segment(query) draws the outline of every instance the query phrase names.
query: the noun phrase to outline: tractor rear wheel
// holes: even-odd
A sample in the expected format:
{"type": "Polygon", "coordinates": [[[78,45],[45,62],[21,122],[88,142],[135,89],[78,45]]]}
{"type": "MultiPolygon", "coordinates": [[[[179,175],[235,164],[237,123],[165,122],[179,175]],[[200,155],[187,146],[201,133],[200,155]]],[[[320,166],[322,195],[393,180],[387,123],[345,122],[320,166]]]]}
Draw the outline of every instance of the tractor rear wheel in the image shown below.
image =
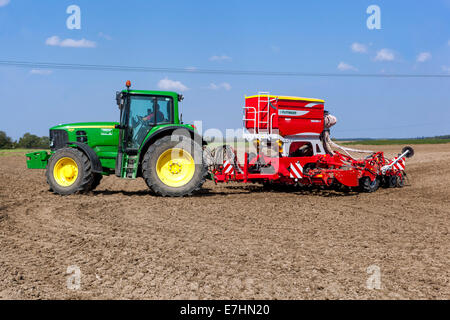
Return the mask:
{"type": "Polygon", "coordinates": [[[98,173],[94,173],[96,174],[93,174],[93,179],[92,184],[90,188],[90,190],[95,190],[99,185],[103,177],[103,175],[98,173]]]}
{"type": "Polygon", "coordinates": [[[74,148],[63,148],[56,151],[49,160],[46,171],[47,183],[49,184],[51,191],[61,195],[68,195],[76,193],[82,193],[90,191],[93,181],[93,175],[90,161],[84,153],[74,148]]]}
{"type": "Polygon", "coordinates": [[[199,190],[205,182],[208,172],[207,165],[203,158],[203,148],[191,139],[183,136],[165,136],[150,146],[144,156],[142,166],[142,174],[149,188],[157,194],[164,196],[179,197],[190,195],[199,190]]]}
{"type": "Polygon", "coordinates": [[[371,193],[377,191],[380,185],[380,180],[377,176],[372,182],[371,179],[367,176],[363,177],[362,177],[359,182],[360,189],[362,192],[371,193]]]}

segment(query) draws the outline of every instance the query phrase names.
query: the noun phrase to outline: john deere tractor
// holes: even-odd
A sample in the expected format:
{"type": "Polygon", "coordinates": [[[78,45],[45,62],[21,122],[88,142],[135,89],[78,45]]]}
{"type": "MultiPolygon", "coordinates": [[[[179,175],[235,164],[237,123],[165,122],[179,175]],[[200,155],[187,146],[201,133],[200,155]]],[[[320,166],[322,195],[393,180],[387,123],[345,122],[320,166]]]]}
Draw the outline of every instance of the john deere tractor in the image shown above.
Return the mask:
{"type": "Polygon", "coordinates": [[[116,99],[120,112],[120,122],[94,122],[63,124],[50,128],[50,142],[51,152],[41,151],[27,154],[27,166],[31,169],[46,169],[46,178],[51,190],[60,195],[89,192],[98,186],[103,176],[115,174],[119,178],[135,179],[142,176],[149,188],[157,194],[164,196],[181,196],[190,195],[201,188],[207,176],[207,168],[203,160],[202,149],[205,143],[193,125],[183,124],[180,118],[178,104],[184,98],[175,92],[130,90],[131,83],[127,80],[127,89],[116,93],[116,99]]]}

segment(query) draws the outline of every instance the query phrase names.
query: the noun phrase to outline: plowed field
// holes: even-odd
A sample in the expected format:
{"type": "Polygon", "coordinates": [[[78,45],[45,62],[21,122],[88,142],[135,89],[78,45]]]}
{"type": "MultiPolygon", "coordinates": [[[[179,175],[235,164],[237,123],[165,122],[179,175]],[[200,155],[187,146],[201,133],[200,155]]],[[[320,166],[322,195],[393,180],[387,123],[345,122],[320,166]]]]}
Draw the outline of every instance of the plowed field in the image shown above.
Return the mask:
{"type": "MultiPolygon", "coordinates": [[[[0,156],[0,298],[7,299],[104,299],[267,299],[450,299],[450,144],[415,146],[416,156],[407,162],[408,184],[404,189],[381,189],[372,194],[342,193],[331,191],[303,191],[299,190],[267,191],[258,185],[230,184],[216,186],[208,181],[202,193],[194,197],[176,199],[156,197],[149,193],[143,180],[127,181],[112,177],[104,178],[98,188],[90,194],[62,197],[49,192],[43,170],[27,170],[23,153],[0,156]],[[69,266],[76,266],[81,272],[79,290],[68,290],[67,281],[72,275],[66,271],[69,266]],[[380,289],[368,290],[366,283],[374,270],[379,270],[380,289]]],[[[392,155],[401,150],[400,146],[378,146],[371,149],[383,149],[392,155]]]]}

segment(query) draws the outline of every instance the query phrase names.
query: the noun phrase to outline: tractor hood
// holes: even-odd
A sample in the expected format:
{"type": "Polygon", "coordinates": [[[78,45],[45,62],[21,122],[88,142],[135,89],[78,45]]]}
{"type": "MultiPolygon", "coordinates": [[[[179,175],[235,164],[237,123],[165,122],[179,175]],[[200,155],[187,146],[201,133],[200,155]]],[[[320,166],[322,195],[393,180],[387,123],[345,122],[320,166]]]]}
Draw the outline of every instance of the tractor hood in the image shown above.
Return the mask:
{"type": "Polygon", "coordinates": [[[81,123],[60,124],[49,129],[52,130],[61,130],[72,131],[86,129],[114,129],[116,124],[117,125],[120,123],[116,122],[79,122],[81,123]]]}
{"type": "Polygon", "coordinates": [[[119,141],[119,130],[114,127],[120,123],[116,122],[81,122],[79,123],[62,124],[50,128],[50,145],[52,150],[62,148],[66,146],[68,142],[74,142],[87,144],[96,151],[99,151],[106,148],[108,152],[113,152],[117,153],[117,149],[119,141]]]}

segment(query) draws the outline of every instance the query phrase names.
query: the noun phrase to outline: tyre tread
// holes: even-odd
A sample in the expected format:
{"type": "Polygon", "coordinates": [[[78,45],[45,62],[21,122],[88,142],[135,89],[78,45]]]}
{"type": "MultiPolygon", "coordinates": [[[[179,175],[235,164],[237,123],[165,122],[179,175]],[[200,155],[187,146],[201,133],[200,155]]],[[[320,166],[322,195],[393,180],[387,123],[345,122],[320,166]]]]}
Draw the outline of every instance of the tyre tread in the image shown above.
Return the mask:
{"type": "MultiPolygon", "coordinates": [[[[152,191],[158,195],[165,197],[176,197],[191,196],[200,190],[207,179],[208,171],[207,163],[204,160],[202,155],[201,173],[198,181],[192,189],[185,193],[181,194],[177,194],[169,190],[164,187],[163,183],[158,183],[158,181],[154,181],[153,176],[155,176],[152,171],[153,169],[150,164],[151,157],[156,154],[157,148],[172,141],[172,136],[166,136],[154,142],[148,149],[144,156],[142,163],[142,175],[147,185],[152,191]]],[[[192,143],[196,144],[196,142],[191,139],[188,140],[192,143]]],[[[199,147],[197,143],[196,147],[199,147]]],[[[202,150],[201,146],[199,150],[202,150]]]]}

